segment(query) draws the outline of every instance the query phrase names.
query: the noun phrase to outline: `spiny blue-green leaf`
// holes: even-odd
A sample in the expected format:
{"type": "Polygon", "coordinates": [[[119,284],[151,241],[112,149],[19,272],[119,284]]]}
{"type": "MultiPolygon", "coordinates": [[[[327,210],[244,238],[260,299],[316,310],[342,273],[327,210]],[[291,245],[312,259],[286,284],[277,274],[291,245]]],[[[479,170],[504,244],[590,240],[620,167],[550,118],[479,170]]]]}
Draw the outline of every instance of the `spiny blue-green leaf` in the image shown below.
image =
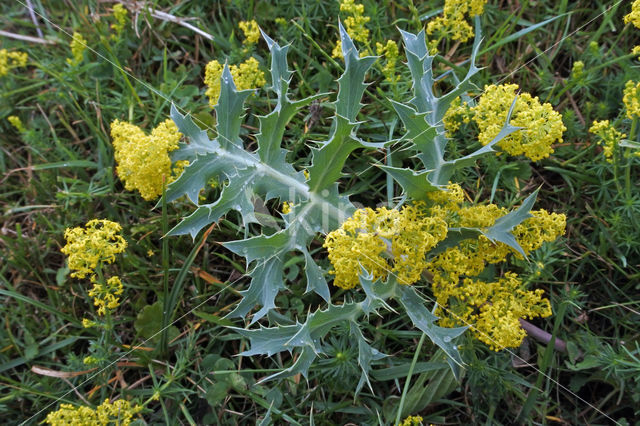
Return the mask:
{"type": "Polygon", "coordinates": [[[250,340],[250,349],[238,354],[241,356],[247,356],[262,355],[271,356],[277,353],[291,350],[292,348],[286,346],[286,342],[292,338],[300,328],[300,324],[293,325],[281,325],[269,328],[261,326],[254,330],[249,329],[228,327],[246,338],[250,340]]]}
{"type": "Polygon", "coordinates": [[[433,113],[433,105],[435,97],[432,90],[433,83],[433,70],[432,68],[434,56],[430,56],[426,43],[424,30],[420,31],[417,35],[399,29],[403,39],[409,68],[412,76],[414,96],[409,102],[414,105],[417,111],[421,113],[433,113]]]}
{"type": "Polygon", "coordinates": [[[315,342],[311,335],[310,322],[306,322],[301,324],[298,330],[294,336],[290,340],[285,343],[285,346],[294,347],[311,347],[316,354],[320,351],[316,347],[315,342]]]}
{"type": "Polygon", "coordinates": [[[261,235],[246,239],[227,242],[223,244],[226,248],[239,255],[244,256],[248,264],[257,259],[268,258],[275,253],[292,248],[288,246],[290,239],[287,234],[287,230],[283,230],[269,236],[261,235]]]}
{"type": "Polygon", "coordinates": [[[450,105],[456,98],[474,87],[471,78],[481,70],[475,64],[476,60],[482,40],[482,37],[480,21],[478,16],[476,16],[475,23],[475,35],[474,42],[470,59],[470,66],[463,80],[456,85],[453,89],[437,99],[436,105],[437,105],[435,113],[433,117],[436,123],[442,122],[444,116],[450,105]]]}
{"type": "Polygon", "coordinates": [[[360,329],[356,323],[351,321],[349,323],[351,336],[358,344],[358,363],[362,371],[361,376],[355,390],[355,395],[359,395],[358,394],[364,385],[366,383],[371,391],[374,392],[369,379],[369,372],[371,369],[371,363],[387,356],[376,349],[370,346],[364,337],[360,329]]]}
{"type": "Polygon", "coordinates": [[[305,261],[305,272],[307,283],[305,293],[314,292],[324,299],[328,303],[330,303],[330,294],[327,282],[323,272],[310,255],[308,251],[304,251],[305,261]]]}
{"type": "Polygon", "coordinates": [[[249,288],[241,293],[243,298],[233,311],[227,316],[232,317],[245,317],[251,309],[258,305],[262,307],[253,316],[250,324],[252,324],[266,315],[269,310],[275,308],[275,299],[279,292],[285,288],[283,277],[283,271],[284,263],[279,257],[272,257],[258,262],[249,275],[252,279],[249,288]]]}
{"type": "MultiPolygon", "coordinates": [[[[435,322],[438,318],[425,308],[426,301],[417,293],[413,287],[408,286],[398,285],[398,291],[400,296],[399,300],[405,309],[409,317],[415,326],[425,333],[430,339],[448,355],[449,359],[453,361],[452,366],[462,366],[463,364],[460,354],[453,340],[465,331],[468,327],[448,328],[438,327],[435,322]]],[[[452,370],[458,379],[460,371],[452,370]]]]}
{"type": "Polygon", "coordinates": [[[392,294],[393,286],[387,282],[383,282],[379,279],[374,282],[373,280],[373,276],[370,274],[361,266],[361,271],[359,277],[360,284],[366,295],[365,300],[361,302],[363,312],[368,316],[372,313],[376,312],[381,306],[390,311],[395,311],[386,303],[385,299],[389,298],[392,294]]]}
{"type": "Polygon", "coordinates": [[[469,69],[463,80],[456,85],[451,91],[440,97],[436,96],[433,91],[434,80],[433,67],[434,56],[429,55],[423,30],[417,35],[400,30],[404,41],[407,58],[412,77],[414,97],[409,101],[419,113],[428,113],[427,120],[432,126],[442,126],[442,120],[452,101],[472,87],[471,79],[480,69],[475,66],[475,60],[480,46],[481,38],[480,26],[476,24],[476,36],[471,56],[469,69]]]}
{"type": "Polygon", "coordinates": [[[334,124],[332,127],[332,132],[328,141],[323,143],[319,148],[311,147],[312,155],[312,163],[308,170],[310,178],[308,184],[311,191],[319,192],[334,184],[341,176],[342,169],[347,158],[352,151],[360,147],[360,143],[355,139],[351,137],[352,130],[356,125],[339,115],[334,116],[334,124]]]}
{"type": "Polygon", "coordinates": [[[521,129],[520,127],[516,127],[509,124],[510,113],[507,121],[498,134],[486,145],[467,155],[460,158],[443,162],[439,168],[431,173],[428,178],[434,185],[446,185],[456,170],[471,166],[481,157],[490,153],[496,152],[493,147],[499,142],[513,133],[521,129]]]}
{"type": "Polygon", "coordinates": [[[427,255],[427,260],[431,259],[449,248],[457,246],[461,241],[469,239],[476,239],[484,233],[478,228],[471,228],[462,227],[458,228],[450,228],[448,229],[446,238],[438,243],[427,255]]]}
{"type": "Polygon", "coordinates": [[[271,53],[271,70],[272,84],[270,88],[277,94],[277,104],[273,111],[267,115],[259,117],[260,123],[260,131],[256,136],[258,147],[257,154],[264,163],[283,169],[291,167],[285,160],[286,152],[281,146],[282,139],[286,126],[299,109],[307,105],[315,99],[328,95],[321,93],[296,102],[291,102],[288,98],[287,93],[292,72],[287,69],[287,53],[289,46],[281,47],[261,30],[262,35],[266,42],[271,53]]]}
{"type": "Polygon", "coordinates": [[[289,45],[281,47],[281,46],[260,29],[261,34],[269,49],[271,54],[271,66],[270,70],[271,74],[272,82],[270,89],[277,93],[278,101],[287,99],[286,96],[288,89],[289,83],[292,73],[288,68],[287,60],[287,56],[289,45]]]}
{"type": "Polygon", "coordinates": [[[297,374],[302,374],[306,379],[308,375],[308,370],[317,356],[313,349],[307,346],[304,346],[294,364],[290,367],[279,372],[266,377],[258,381],[258,384],[271,380],[293,376],[297,374]]]}
{"type": "Polygon", "coordinates": [[[170,116],[182,134],[190,140],[188,144],[181,143],[178,150],[172,153],[172,162],[186,160],[191,161],[195,160],[197,155],[202,155],[211,152],[215,152],[220,146],[216,140],[210,140],[206,131],[201,129],[196,125],[188,114],[184,116],[179,112],[175,105],[172,102],[170,116]]]}
{"type": "Polygon", "coordinates": [[[378,166],[391,175],[401,186],[404,192],[411,200],[426,200],[429,192],[440,190],[437,186],[432,185],[427,179],[427,176],[431,171],[415,172],[409,169],[386,166],[378,166]]]}
{"type": "Polygon", "coordinates": [[[340,178],[342,169],[347,158],[354,149],[367,146],[354,136],[357,126],[356,117],[362,105],[361,101],[363,93],[367,86],[364,82],[365,74],[375,61],[377,57],[369,57],[361,58],[351,39],[340,23],[340,35],[342,42],[342,49],[345,61],[345,71],[339,79],[339,89],[335,105],[336,111],[328,140],[321,143],[320,147],[312,149],[312,164],[308,169],[310,176],[308,183],[311,191],[318,192],[331,186],[340,178]]]}
{"type": "Polygon", "coordinates": [[[432,170],[438,168],[443,161],[445,148],[448,140],[442,135],[438,135],[438,128],[429,124],[426,120],[427,112],[419,113],[413,108],[409,106],[395,101],[391,101],[393,107],[405,126],[406,132],[397,142],[410,141],[419,152],[418,156],[427,170],[432,170]]]}
{"type": "Polygon", "coordinates": [[[354,122],[359,111],[363,104],[361,102],[362,96],[368,85],[364,83],[365,74],[377,59],[375,56],[370,56],[361,58],[350,37],[339,21],[339,27],[342,51],[345,62],[345,71],[338,80],[339,85],[339,89],[335,105],[337,114],[349,120],[349,122],[354,122]]]}
{"type": "Polygon", "coordinates": [[[284,272],[284,265],[281,261],[275,262],[271,258],[285,259],[291,251],[302,251],[308,265],[306,269],[308,284],[319,294],[328,301],[330,297],[327,284],[321,272],[311,257],[308,251],[308,245],[318,232],[321,232],[328,223],[338,223],[339,218],[334,216],[342,211],[338,210],[340,201],[347,207],[353,208],[347,199],[342,199],[337,195],[337,187],[331,191],[326,190],[325,198],[318,199],[316,194],[292,207],[292,212],[284,216],[286,228],[268,236],[262,235],[243,240],[233,241],[225,243],[225,247],[237,254],[245,257],[248,265],[254,262],[267,262],[274,263],[268,274],[251,274],[252,280],[248,293],[243,293],[244,298],[239,307],[232,312],[231,316],[246,315],[250,309],[249,303],[259,303],[264,307],[254,314],[252,322],[256,321],[265,315],[273,306],[272,299],[266,299],[267,294],[275,296],[282,287],[284,272]],[[264,294],[258,292],[264,289],[264,294]]]}
{"type": "Polygon", "coordinates": [[[166,192],[167,202],[171,202],[183,195],[187,195],[190,201],[198,206],[200,190],[206,186],[209,180],[214,178],[219,182],[223,181],[228,177],[227,173],[233,173],[233,170],[229,170],[228,165],[220,154],[210,153],[209,154],[199,155],[194,160],[190,160],[190,164],[177,179],[168,186],[166,192]]]}
{"type": "Polygon", "coordinates": [[[220,97],[219,95],[218,103],[214,108],[217,119],[217,124],[216,128],[218,136],[217,139],[221,146],[226,149],[231,151],[242,150],[242,142],[239,136],[240,132],[240,128],[244,117],[244,103],[248,96],[255,92],[255,90],[249,90],[237,91],[234,81],[227,64],[225,64],[221,78],[220,97]]]}
{"type": "Polygon", "coordinates": [[[194,239],[198,232],[203,228],[209,224],[217,221],[224,215],[231,210],[236,210],[241,213],[245,226],[251,223],[257,223],[252,198],[254,194],[251,188],[254,180],[261,176],[256,173],[256,169],[253,167],[242,170],[238,170],[237,173],[229,177],[229,182],[223,189],[219,198],[213,203],[205,205],[199,206],[194,213],[184,219],[177,225],[171,229],[168,235],[179,235],[190,234],[194,239]]]}
{"type": "Polygon", "coordinates": [[[516,240],[512,233],[513,228],[521,223],[528,218],[531,217],[530,211],[534,204],[537,196],[538,190],[527,197],[519,208],[497,219],[494,225],[483,232],[486,237],[493,241],[499,241],[510,246],[519,252],[522,256],[526,258],[526,255],[521,247],[516,240]]]}

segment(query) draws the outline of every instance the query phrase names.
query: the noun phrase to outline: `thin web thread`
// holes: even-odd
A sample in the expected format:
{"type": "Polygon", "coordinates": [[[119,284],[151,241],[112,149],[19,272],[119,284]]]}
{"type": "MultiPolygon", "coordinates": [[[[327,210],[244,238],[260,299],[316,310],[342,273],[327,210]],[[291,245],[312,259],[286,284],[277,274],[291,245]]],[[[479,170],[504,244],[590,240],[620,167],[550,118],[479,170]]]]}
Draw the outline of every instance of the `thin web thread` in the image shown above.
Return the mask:
{"type": "MultiPolygon", "coordinates": [[[[530,60],[521,65],[498,82],[500,83],[550,50],[588,25],[607,12],[623,0],[620,0],[583,25],[553,44],[530,60]]],[[[130,77],[162,98],[167,101],[171,101],[171,98],[144,81],[138,78],[113,62],[88,45],[84,44],[85,48],[91,51],[130,77]]],[[[529,366],[567,392],[577,398],[609,419],[615,422],[614,420],[599,409],[565,387],[530,363],[518,356],[512,351],[505,349],[513,356],[518,358],[525,364],[529,366]]],[[[245,274],[223,288],[219,291],[172,322],[169,325],[141,343],[144,344],[162,332],[167,328],[178,322],[234,284],[247,275],[245,274]]],[[[132,349],[77,386],[82,386],[125,357],[131,354],[136,349],[132,349]]],[[[26,420],[21,424],[24,424],[38,415],[74,391],[71,389],[26,420]]],[[[73,38],[71,34],[55,23],[38,12],[34,10],[35,13],[70,38],[73,38]]],[[[197,117],[193,117],[199,124],[217,134],[215,130],[201,121],[197,117]]],[[[218,137],[223,137],[231,144],[239,148],[244,149],[233,141],[219,134],[218,137]]],[[[185,115],[189,113],[183,108],[174,104],[175,107],[185,115]]],[[[268,261],[278,256],[275,254],[264,260],[261,264],[263,265],[268,261]]],[[[436,303],[434,300],[427,296],[422,295],[431,302],[436,303]]],[[[20,0],[16,1],[26,7],[29,7],[20,0]]],[[[482,94],[479,94],[472,99],[477,100],[482,94]]],[[[467,323],[470,328],[474,328],[472,325],[467,323]]],[[[442,119],[437,124],[442,124],[442,119]]],[[[370,164],[367,169],[372,167],[370,164]]],[[[447,310],[450,314],[455,315],[447,310]]]]}

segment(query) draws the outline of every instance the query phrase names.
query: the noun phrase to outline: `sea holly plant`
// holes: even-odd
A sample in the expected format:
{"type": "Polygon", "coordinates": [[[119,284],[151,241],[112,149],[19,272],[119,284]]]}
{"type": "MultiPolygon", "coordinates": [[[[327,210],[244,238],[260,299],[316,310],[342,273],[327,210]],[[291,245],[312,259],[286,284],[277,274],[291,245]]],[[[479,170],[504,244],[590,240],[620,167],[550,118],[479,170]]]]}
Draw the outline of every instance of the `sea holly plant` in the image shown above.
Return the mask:
{"type": "Polygon", "coordinates": [[[172,161],[189,161],[182,174],[167,187],[165,198],[168,203],[186,195],[197,208],[170,231],[168,235],[196,234],[232,210],[238,212],[246,229],[259,229],[260,223],[256,200],[287,202],[279,230],[263,226],[260,234],[224,243],[224,247],[245,258],[251,282],[229,317],[244,318],[252,312],[249,328],[234,328],[250,341],[250,348],[240,355],[272,355],[284,352],[296,353],[294,364],[262,381],[301,374],[306,377],[313,362],[324,353],[324,339],[339,325],[357,345],[361,376],[356,391],[368,384],[372,363],[386,356],[370,345],[362,330],[363,321],[386,310],[400,310],[445,353],[457,378],[463,362],[455,340],[470,327],[475,335],[496,350],[520,344],[518,318],[550,315],[549,303],[539,292],[527,292],[515,274],[509,273],[489,284],[476,279],[486,266],[505,261],[508,256],[522,257],[561,234],[565,226],[561,215],[530,211],[537,195],[533,193],[513,212],[492,204],[465,206],[461,187],[450,182],[457,170],[472,165],[483,156],[496,153],[495,145],[520,129],[508,123],[516,103],[514,99],[501,128],[491,142],[460,158],[448,159],[446,153],[447,141],[443,119],[453,101],[472,89],[472,78],[479,70],[475,65],[481,38],[478,24],[469,68],[465,76],[455,80],[452,90],[438,96],[434,90],[434,57],[428,51],[424,31],[416,34],[401,31],[413,85],[413,97],[406,103],[390,101],[406,132],[400,138],[380,143],[369,143],[358,137],[363,94],[367,91],[366,74],[377,58],[372,56],[361,56],[346,31],[339,25],[341,48],[346,68],[338,81],[333,120],[326,140],[311,148],[312,160],[306,171],[297,171],[286,159],[287,151],[282,147],[285,129],[296,113],[326,93],[295,101],[289,98],[290,72],[287,65],[288,46],[282,47],[262,32],[271,53],[271,89],[278,98],[272,112],[259,118],[260,130],[255,136],[258,148],[254,151],[245,149],[240,134],[245,102],[252,90],[237,90],[227,65],[222,73],[219,98],[214,108],[218,120],[213,139],[190,118],[172,107],[171,118],[188,141],[172,153],[172,161]],[[401,143],[410,145],[422,167],[418,169],[377,165],[396,180],[404,192],[400,204],[392,209],[357,208],[336,184],[352,152],[357,149],[375,150],[401,143]],[[276,296],[286,288],[284,268],[289,258],[303,254],[307,289],[323,298],[327,305],[294,322],[278,315],[268,315],[269,325],[264,326],[266,316],[276,310],[276,296]],[[325,272],[310,251],[310,243],[323,237],[333,269],[325,272]],[[224,183],[218,199],[208,204],[199,204],[199,193],[212,178],[224,183]],[[333,277],[333,285],[346,289],[358,288],[349,300],[332,300],[327,280],[333,277]],[[437,304],[427,300],[412,284],[421,281],[430,282],[437,304]]]}

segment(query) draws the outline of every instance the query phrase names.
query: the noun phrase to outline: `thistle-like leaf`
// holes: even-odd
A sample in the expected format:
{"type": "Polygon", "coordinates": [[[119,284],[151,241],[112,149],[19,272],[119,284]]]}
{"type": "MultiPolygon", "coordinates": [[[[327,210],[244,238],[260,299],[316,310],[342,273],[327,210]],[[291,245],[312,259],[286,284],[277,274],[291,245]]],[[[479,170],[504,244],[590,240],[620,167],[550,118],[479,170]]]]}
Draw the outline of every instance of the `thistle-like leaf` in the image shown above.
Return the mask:
{"type": "Polygon", "coordinates": [[[342,169],[347,158],[352,151],[358,148],[371,146],[363,143],[355,135],[357,128],[356,116],[362,106],[361,102],[362,96],[367,86],[364,82],[365,74],[375,61],[377,57],[367,57],[361,58],[351,39],[344,28],[339,23],[340,35],[345,63],[345,71],[339,79],[339,89],[335,105],[336,112],[328,140],[320,143],[320,147],[312,149],[313,161],[308,170],[310,175],[309,184],[311,191],[319,192],[332,186],[340,178],[342,169]]]}
{"type": "Polygon", "coordinates": [[[525,258],[527,257],[522,248],[518,243],[512,233],[513,228],[521,223],[528,218],[533,216],[529,213],[535,202],[537,196],[538,190],[527,197],[519,208],[497,219],[493,226],[484,231],[483,234],[492,241],[498,241],[508,245],[516,250],[525,258]]]}
{"type": "Polygon", "coordinates": [[[457,379],[460,377],[460,369],[463,364],[460,354],[453,340],[465,331],[468,327],[448,328],[438,327],[435,322],[438,318],[428,310],[424,306],[426,302],[416,291],[413,287],[398,285],[398,291],[400,295],[399,300],[403,306],[415,326],[425,333],[428,337],[448,355],[448,361],[457,379]]]}

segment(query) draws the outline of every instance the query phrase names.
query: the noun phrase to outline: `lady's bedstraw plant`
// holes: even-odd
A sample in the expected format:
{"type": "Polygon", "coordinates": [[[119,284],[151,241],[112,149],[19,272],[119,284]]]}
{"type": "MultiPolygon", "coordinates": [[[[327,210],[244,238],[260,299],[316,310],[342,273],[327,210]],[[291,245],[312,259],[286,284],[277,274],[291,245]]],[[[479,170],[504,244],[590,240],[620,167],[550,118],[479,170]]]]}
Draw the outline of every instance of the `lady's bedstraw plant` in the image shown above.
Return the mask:
{"type": "Polygon", "coordinates": [[[263,380],[302,374],[306,376],[313,361],[324,353],[324,338],[335,326],[342,325],[358,349],[358,362],[362,371],[357,391],[368,381],[372,362],[386,357],[370,345],[360,329],[362,319],[398,303],[413,323],[446,353],[455,374],[463,363],[454,340],[470,326],[476,335],[495,349],[519,345],[523,335],[518,318],[550,315],[549,303],[539,291],[529,292],[513,272],[486,282],[477,277],[487,265],[505,261],[510,256],[522,257],[564,232],[564,216],[531,210],[536,194],[531,194],[520,207],[510,212],[495,205],[466,205],[461,187],[449,182],[457,170],[474,165],[482,156],[495,154],[495,146],[523,131],[509,123],[516,97],[509,93],[503,104],[504,121],[482,147],[456,160],[445,158],[447,140],[443,119],[453,101],[472,88],[471,78],[478,72],[475,62],[481,39],[478,28],[467,75],[453,82],[453,90],[438,97],[434,91],[433,57],[429,53],[423,31],[417,34],[401,31],[413,85],[413,96],[406,104],[389,100],[407,132],[400,138],[382,143],[368,143],[357,137],[362,96],[366,88],[365,75],[377,57],[361,57],[347,31],[339,24],[341,50],[345,65],[334,106],[335,112],[327,139],[312,148],[312,162],[305,173],[292,168],[281,145],[286,127],[295,113],[326,93],[295,101],[288,96],[290,77],[286,59],[288,46],[282,47],[266,35],[262,34],[271,52],[271,89],[278,98],[273,111],[259,118],[261,131],[254,135],[258,148],[254,151],[245,150],[240,134],[245,101],[252,90],[237,90],[230,68],[225,65],[220,82],[220,93],[214,108],[217,116],[216,136],[213,140],[188,117],[172,108],[171,115],[181,133],[189,139],[171,154],[173,161],[189,161],[181,176],[169,185],[165,194],[168,202],[186,195],[198,208],[170,231],[169,235],[189,234],[194,238],[201,229],[232,210],[239,212],[245,226],[257,222],[254,199],[287,201],[286,213],[281,213],[283,228],[275,231],[264,228],[261,234],[223,244],[228,250],[245,257],[252,282],[229,317],[244,317],[253,311],[250,326],[265,317],[276,305],[276,295],[285,288],[284,265],[294,252],[304,257],[307,292],[316,292],[328,305],[308,315],[302,323],[273,322],[271,327],[235,330],[250,340],[251,348],[241,355],[272,355],[282,352],[295,352],[293,365],[263,380]],[[409,145],[422,165],[419,170],[378,165],[398,182],[404,191],[403,204],[393,209],[356,209],[347,196],[340,193],[337,182],[351,153],[357,149],[378,149],[399,143],[409,145]],[[351,301],[332,301],[325,273],[312,256],[308,245],[320,235],[325,235],[334,285],[346,289],[358,288],[351,301]],[[225,184],[216,202],[198,205],[200,190],[213,178],[225,184]],[[438,318],[412,284],[422,280],[430,281],[436,298],[438,318]]]}
{"type": "Polygon", "coordinates": [[[114,261],[116,255],[123,252],[127,246],[126,240],[120,235],[121,227],[118,223],[107,220],[94,219],[86,223],[85,227],[68,228],[65,232],[66,245],[61,249],[62,253],[68,256],[68,266],[71,271],[71,277],[83,279],[89,276],[92,287],[87,294],[93,299],[98,318],[94,320],[83,318],[83,324],[86,328],[99,327],[105,330],[98,345],[94,345],[94,351],[99,353],[98,357],[90,356],[84,359],[89,364],[99,362],[102,355],[107,353],[105,347],[109,346],[106,341],[113,332],[112,315],[119,306],[123,291],[123,286],[119,276],[105,277],[104,267],[114,261]]]}

